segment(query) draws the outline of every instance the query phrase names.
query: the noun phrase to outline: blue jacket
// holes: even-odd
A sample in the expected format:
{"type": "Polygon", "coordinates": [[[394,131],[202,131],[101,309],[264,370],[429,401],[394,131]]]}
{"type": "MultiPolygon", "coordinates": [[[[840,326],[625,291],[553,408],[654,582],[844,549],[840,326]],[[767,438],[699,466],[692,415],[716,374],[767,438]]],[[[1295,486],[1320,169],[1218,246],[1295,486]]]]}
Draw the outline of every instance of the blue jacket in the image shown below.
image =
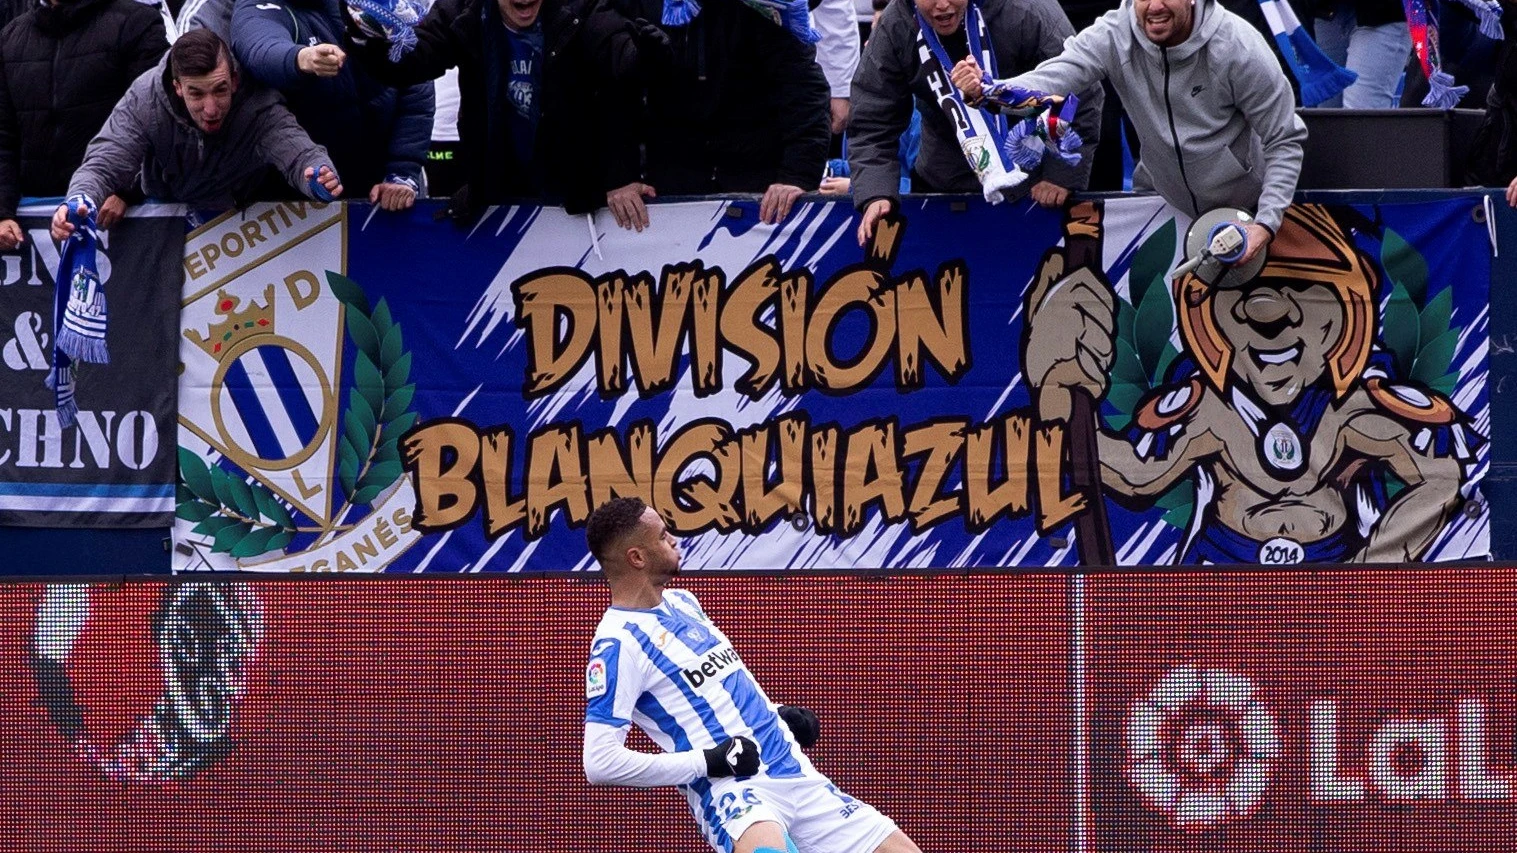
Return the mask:
{"type": "Polygon", "coordinates": [[[435,98],[430,81],[397,89],[378,82],[350,57],[337,77],[321,78],[299,72],[295,58],[302,48],[319,44],[343,45],[343,17],[337,0],[236,0],[232,21],[232,49],[245,74],[284,93],[294,114],[315,141],[327,148],[350,196],[361,197],[391,173],[420,180],[430,143],[435,98]]]}

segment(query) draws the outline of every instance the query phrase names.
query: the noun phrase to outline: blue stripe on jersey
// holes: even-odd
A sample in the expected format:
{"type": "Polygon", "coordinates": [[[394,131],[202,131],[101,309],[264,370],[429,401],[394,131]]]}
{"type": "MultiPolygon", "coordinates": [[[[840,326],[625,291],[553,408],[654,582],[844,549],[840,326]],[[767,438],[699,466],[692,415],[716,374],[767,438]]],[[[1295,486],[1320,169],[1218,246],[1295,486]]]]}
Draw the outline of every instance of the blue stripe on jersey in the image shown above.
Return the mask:
{"type": "MultiPolygon", "coordinates": [[[[675,751],[691,751],[693,747],[684,731],[673,717],[652,694],[646,692],[637,700],[637,709],[651,720],[672,742],[675,751]]],[[[702,777],[696,779],[687,786],[699,795],[705,820],[717,842],[730,852],[733,846],[732,841],[719,822],[719,817],[711,800],[710,793],[711,787],[708,779],[702,777]]]]}
{"type": "Polygon", "coordinates": [[[638,642],[644,653],[649,659],[670,682],[678,687],[689,702],[715,743],[720,743],[729,737],[709,703],[695,692],[685,681],[678,666],[663,653],[643,630],[634,623],[627,623],[626,628],[638,642]]]}
{"type": "Polygon", "coordinates": [[[732,699],[740,716],[753,732],[767,767],[768,776],[779,778],[800,777],[804,773],[791,751],[790,744],[778,727],[784,723],[761,696],[752,678],[744,671],[738,671],[724,678],[722,684],[732,699]]]}
{"type": "Polygon", "coordinates": [[[690,591],[679,589],[669,591],[675,599],[680,601],[692,609],[700,618],[705,619],[707,617],[703,609],[690,591]]]}

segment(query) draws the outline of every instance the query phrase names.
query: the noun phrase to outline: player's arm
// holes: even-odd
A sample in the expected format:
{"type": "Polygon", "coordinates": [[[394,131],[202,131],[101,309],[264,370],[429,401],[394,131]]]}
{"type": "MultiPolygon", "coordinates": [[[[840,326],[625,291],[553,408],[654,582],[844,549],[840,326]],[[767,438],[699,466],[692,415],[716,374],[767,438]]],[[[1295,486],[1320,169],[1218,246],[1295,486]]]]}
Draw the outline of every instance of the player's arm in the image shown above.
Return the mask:
{"type": "Polygon", "coordinates": [[[711,778],[752,775],[759,770],[759,753],[756,744],[746,737],[731,738],[709,749],[697,749],[657,754],[638,752],[624,746],[629,726],[616,726],[587,721],[584,735],[583,764],[586,777],[591,784],[648,787],[686,784],[702,777],[711,778]]]}

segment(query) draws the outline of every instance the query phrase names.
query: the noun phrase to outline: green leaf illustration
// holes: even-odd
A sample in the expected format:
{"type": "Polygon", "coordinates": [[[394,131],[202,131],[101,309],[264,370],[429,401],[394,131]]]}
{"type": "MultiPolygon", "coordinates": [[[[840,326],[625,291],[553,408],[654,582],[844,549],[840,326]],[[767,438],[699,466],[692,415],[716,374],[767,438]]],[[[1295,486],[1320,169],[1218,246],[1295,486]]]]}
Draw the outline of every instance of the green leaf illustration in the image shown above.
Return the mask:
{"type": "Polygon", "coordinates": [[[187,501],[181,501],[176,506],[176,517],[191,522],[202,522],[216,511],[216,507],[202,501],[192,499],[187,501]]]}
{"type": "Polygon", "coordinates": [[[1421,253],[1392,229],[1386,228],[1383,233],[1381,248],[1381,262],[1393,282],[1402,286],[1414,304],[1420,305],[1425,302],[1429,272],[1427,264],[1421,253]]]}
{"type": "Polygon", "coordinates": [[[1423,346],[1419,352],[1410,379],[1432,387],[1447,374],[1458,342],[1458,333],[1451,328],[1423,346]]]}
{"type": "Polygon", "coordinates": [[[219,502],[215,492],[207,465],[201,457],[181,445],[177,450],[181,481],[199,498],[208,502],[219,502]]]}
{"type": "Polygon", "coordinates": [[[380,362],[387,364],[394,364],[404,351],[403,344],[403,335],[399,324],[390,326],[384,333],[379,350],[380,362]]]}
{"type": "Polygon", "coordinates": [[[356,480],[360,463],[360,456],[348,435],[340,437],[338,448],[338,477],[344,493],[352,494],[356,487],[356,480]]]}
{"type": "Polygon", "coordinates": [[[281,528],[271,526],[254,528],[249,531],[229,549],[230,556],[241,559],[255,557],[273,550],[270,546],[271,541],[282,532],[281,528]]]}
{"type": "Polygon", "coordinates": [[[397,440],[413,427],[419,419],[418,413],[414,411],[408,411],[397,418],[387,426],[387,430],[392,430],[397,440]]]}
{"type": "Polygon", "coordinates": [[[227,526],[239,524],[238,520],[222,515],[213,515],[198,523],[192,530],[193,533],[206,536],[214,536],[227,526]]]}
{"type": "Polygon", "coordinates": [[[387,423],[392,421],[401,414],[409,410],[414,397],[415,387],[414,383],[409,383],[395,390],[384,402],[384,418],[387,423]]]}
{"type": "Polygon", "coordinates": [[[372,486],[382,489],[397,481],[404,471],[398,461],[374,463],[365,475],[359,485],[359,491],[372,486]]]}
{"type": "Polygon", "coordinates": [[[400,357],[395,363],[389,364],[384,373],[387,393],[393,393],[397,389],[409,383],[412,357],[411,353],[407,352],[400,357]]]}
{"type": "Polygon", "coordinates": [[[326,273],[329,287],[337,298],[350,307],[365,315],[369,314],[369,306],[367,298],[362,289],[358,284],[342,274],[328,270],[326,273]]]}
{"type": "Polygon", "coordinates": [[[1420,324],[1418,313],[1405,288],[1398,283],[1394,287],[1385,304],[1382,325],[1382,337],[1395,362],[1398,375],[1409,377],[1416,359],[1420,324]]]}
{"type": "Polygon", "coordinates": [[[271,492],[260,484],[252,484],[252,489],[258,508],[260,516],[281,527],[294,527],[293,520],[286,509],[271,492]]]}
{"type": "Polygon", "coordinates": [[[1148,289],[1142,303],[1138,305],[1135,329],[1137,347],[1144,373],[1152,385],[1162,380],[1157,371],[1164,346],[1168,343],[1175,321],[1172,295],[1160,280],[1148,289]]]}
{"type": "Polygon", "coordinates": [[[367,355],[360,353],[355,356],[354,366],[355,370],[354,377],[355,389],[364,404],[369,419],[376,423],[383,406],[385,395],[384,383],[379,370],[367,355]]]}
{"type": "Polygon", "coordinates": [[[361,354],[376,354],[379,350],[379,337],[372,321],[365,315],[355,310],[345,312],[345,324],[350,337],[361,354]]]}
{"type": "Polygon", "coordinates": [[[253,526],[245,522],[233,521],[233,523],[222,527],[214,534],[212,548],[213,552],[228,553],[253,530],[253,526]]]}
{"type": "Polygon", "coordinates": [[[1135,383],[1114,381],[1107,393],[1106,401],[1120,413],[1120,417],[1108,416],[1108,423],[1114,430],[1125,430],[1131,419],[1131,415],[1146,390],[1135,383]]]}
{"type": "Polygon", "coordinates": [[[1115,357],[1112,369],[1112,383],[1123,382],[1135,385],[1145,392],[1150,388],[1149,377],[1143,369],[1138,354],[1131,344],[1126,341],[1120,339],[1115,342],[1115,357]]]}
{"type": "Polygon", "coordinates": [[[1135,305],[1141,305],[1147,298],[1147,292],[1156,282],[1168,295],[1167,278],[1176,247],[1176,228],[1174,220],[1170,219],[1147,239],[1134,254],[1129,273],[1130,302],[1135,305]]]}
{"type": "Polygon", "coordinates": [[[375,484],[360,487],[350,498],[351,503],[355,505],[369,505],[383,490],[383,486],[375,484]]]}

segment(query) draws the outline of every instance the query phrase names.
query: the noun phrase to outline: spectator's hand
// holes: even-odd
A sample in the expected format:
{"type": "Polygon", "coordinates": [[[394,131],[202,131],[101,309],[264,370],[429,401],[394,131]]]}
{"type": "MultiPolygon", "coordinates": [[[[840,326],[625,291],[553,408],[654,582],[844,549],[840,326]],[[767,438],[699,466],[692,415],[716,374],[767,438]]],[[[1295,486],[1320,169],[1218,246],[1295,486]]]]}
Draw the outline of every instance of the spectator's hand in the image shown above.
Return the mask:
{"type": "Polygon", "coordinates": [[[416,189],[405,183],[391,182],[387,181],[374,185],[369,194],[369,201],[386,211],[399,211],[408,209],[413,206],[417,195],[416,189]]]}
{"type": "Polygon", "coordinates": [[[1510,207],[1517,208],[1517,177],[1511,182],[1506,189],[1506,200],[1510,207]]]}
{"type": "MultiPolygon", "coordinates": [[[[319,173],[314,178],[334,199],[340,197],[343,189],[338,176],[329,166],[321,165],[319,173]]],[[[308,184],[312,181],[315,170],[308,166],[304,172],[304,177],[308,184]]]]}
{"type": "MultiPolygon", "coordinates": [[[[67,203],[59,205],[54,214],[50,226],[50,234],[54,240],[61,242],[67,239],[73,234],[75,227],[70,218],[71,213],[67,203]]],[[[82,218],[89,214],[89,205],[80,203],[72,213],[82,218]]]]}
{"type": "Polygon", "coordinates": [[[24,233],[16,220],[12,219],[0,220],[0,251],[7,251],[15,249],[25,242],[24,233]]]}
{"type": "Polygon", "coordinates": [[[1039,205],[1046,208],[1058,208],[1064,205],[1070,194],[1068,189],[1046,181],[1039,181],[1031,188],[1029,195],[1039,205]]]}
{"type": "Polygon", "coordinates": [[[813,711],[799,706],[781,705],[778,709],[778,714],[784,721],[799,745],[804,749],[813,746],[818,741],[820,732],[819,719],[813,711]]]}
{"type": "Polygon", "coordinates": [[[957,63],[951,71],[951,82],[961,93],[967,105],[972,106],[977,106],[983,98],[983,73],[974,58],[970,56],[957,63]]]}
{"type": "Polygon", "coordinates": [[[776,183],[770,185],[761,200],[760,209],[760,221],[766,224],[778,224],[788,217],[794,203],[804,192],[800,187],[776,183]]]}
{"type": "Polygon", "coordinates": [[[1243,226],[1246,237],[1246,247],[1244,255],[1233,265],[1238,266],[1245,265],[1266,248],[1272,240],[1273,236],[1269,230],[1256,222],[1249,222],[1243,226]]]}
{"type": "Polygon", "coordinates": [[[345,53],[337,46],[330,44],[319,44],[301,49],[297,54],[297,69],[303,73],[325,78],[335,77],[342,69],[345,59],[345,53]]]}
{"type": "Polygon", "coordinates": [[[752,776],[758,772],[760,765],[760,756],[757,744],[747,737],[739,736],[724,741],[704,751],[708,778],[720,778],[736,776],[752,776]]]}
{"type": "Polygon", "coordinates": [[[113,194],[102,203],[98,212],[96,222],[98,228],[102,230],[108,230],[124,218],[127,207],[127,203],[118,196],[113,194]]]}
{"type": "Polygon", "coordinates": [[[850,111],[850,99],[845,97],[831,97],[830,104],[831,132],[836,135],[841,133],[846,129],[850,111]]]}
{"type": "Polygon", "coordinates": [[[866,247],[873,235],[875,227],[879,220],[891,210],[892,204],[891,200],[887,198],[880,198],[872,201],[864,208],[857,234],[860,247],[866,247]]]}
{"type": "Polygon", "coordinates": [[[607,192],[607,205],[621,228],[640,232],[649,226],[650,220],[644,198],[656,198],[656,191],[653,186],[635,181],[622,187],[607,192]]]}
{"type": "Polygon", "coordinates": [[[842,196],[850,194],[851,180],[847,177],[838,177],[828,176],[823,179],[820,185],[819,192],[825,195],[842,196]]]}
{"type": "Polygon", "coordinates": [[[642,18],[635,18],[631,23],[634,31],[637,45],[638,63],[647,71],[657,71],[665,68],[673,61],[673,48],[668,34],[656,24],[642,18]]]}

